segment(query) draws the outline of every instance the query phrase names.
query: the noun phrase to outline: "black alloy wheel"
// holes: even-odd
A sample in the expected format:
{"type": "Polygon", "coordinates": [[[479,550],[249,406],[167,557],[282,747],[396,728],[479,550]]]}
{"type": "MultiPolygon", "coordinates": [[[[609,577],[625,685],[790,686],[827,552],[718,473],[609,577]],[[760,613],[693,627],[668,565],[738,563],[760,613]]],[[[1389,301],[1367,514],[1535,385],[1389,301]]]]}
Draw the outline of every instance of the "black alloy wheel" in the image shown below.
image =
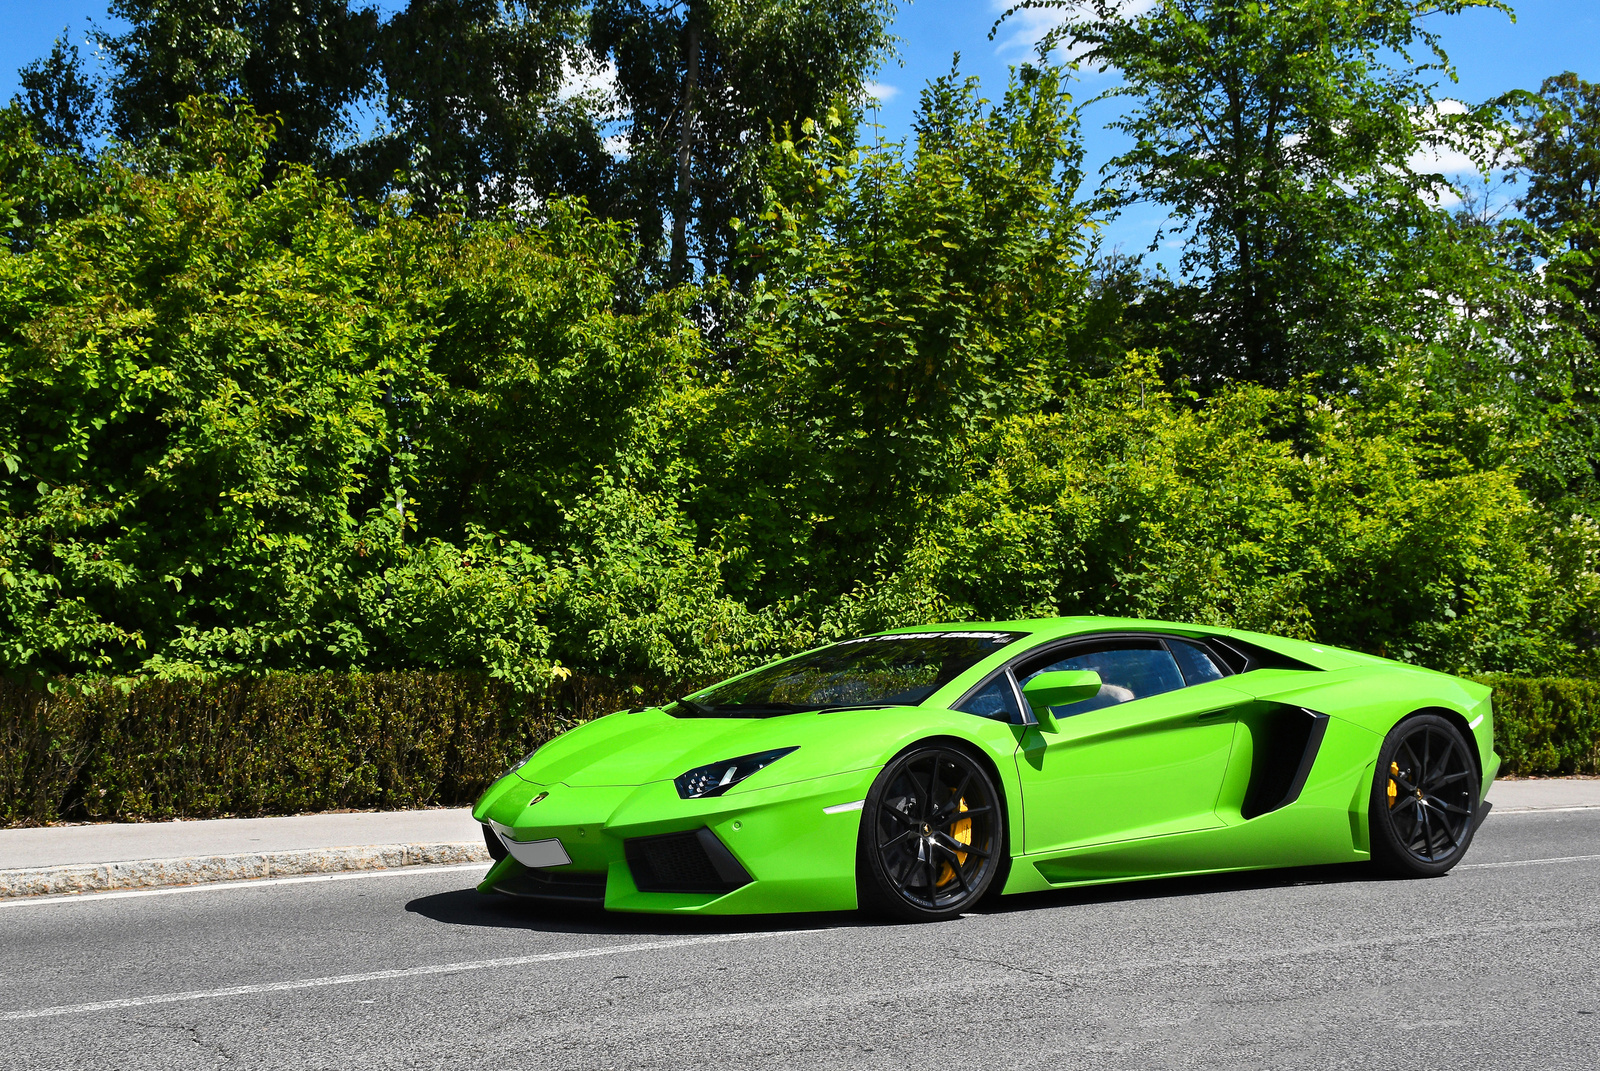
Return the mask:
{"type": "Polygon", "coordinates": [[[1369,814],[1372,860],[1384,870],[1399,877],[1428,877],[1443,874],[1459,862],[1472,840],[1479,797],[1479,776],[1467,741],[1451,721],[1439,715],[1423,714],[1404,720],[1389,733],[1379,754],[1369,814]]]}
{"type": "Polygon", "coordinates": [[[999,873],[1005,857],[1004,814],[993,780],[974,756],[954,747],[930,745],[910,749],[888,764],[874,783],[865,802],[858,844],[858,898],[863,908],[909,921],[934,921],[955,917],[981,900],[999,873]]]}

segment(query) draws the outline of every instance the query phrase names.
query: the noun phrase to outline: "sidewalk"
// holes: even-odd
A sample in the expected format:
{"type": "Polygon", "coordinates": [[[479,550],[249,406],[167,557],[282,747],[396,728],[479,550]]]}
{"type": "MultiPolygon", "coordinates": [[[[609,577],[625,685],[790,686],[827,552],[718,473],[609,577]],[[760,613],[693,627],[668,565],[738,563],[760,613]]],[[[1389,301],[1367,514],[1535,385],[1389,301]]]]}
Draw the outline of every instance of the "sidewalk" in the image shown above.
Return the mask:
{"type": "Polygon", "coordinates": [[[1502,814],[1557,810],[1600,808],[1600,778],[1553,778],[1547,779],[1496,781],[1491,787],[1488,798],[1494,807],[1494,813],[1502,814]]]}
{"type": "MultiPolygon", "coordinates": [[[[0,830],[0,899],[22,896],[86,892],[406,866],[489,862],[480,827],[465,808],[392,812],[370,812],[245,819],[90,825],[0,830]]],[[[1496,782],[1488,796],[1498,814],[1600,808],[1600,779],[1543,779],[1496,782]]]]}
{"type": "Polygon", "coordinates": [[[0,830],[0,899],[22,896],[84,892],[432,864],[487,862],[489,858],[479,826],[464,808],[151,823],[121,823],[0,830]]]}

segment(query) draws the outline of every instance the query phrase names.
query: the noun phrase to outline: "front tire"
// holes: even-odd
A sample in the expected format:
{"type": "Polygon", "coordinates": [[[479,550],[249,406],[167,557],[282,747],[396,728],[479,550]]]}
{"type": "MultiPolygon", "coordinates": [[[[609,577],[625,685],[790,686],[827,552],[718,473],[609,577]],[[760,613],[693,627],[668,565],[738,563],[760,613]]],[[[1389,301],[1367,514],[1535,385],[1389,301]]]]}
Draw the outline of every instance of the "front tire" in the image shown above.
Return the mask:
{"type": "Polygon", "coordinates": [[[888,764],[875,781],[864,803],[857,859],[858,901],[864,910],[907,921],[934,921],[953,918],[976,905],[990,888],[1005,857],[1004,815],[997,788],[982,764],[967,752],[950,746],[922,745],[904,752],[888,764]]]}
{"type": "Polygon", "coordinates": [[[1388,735],[1379,754],[1369,810],[1369,824],[1372,861],[1383,871],[1395,877],[1431,877],[1444,874],[1461,860],[1473,838],[1480,783],[1467,741],[1453,722],[1439,715],[1423,714],[1403,720],[1388,735]]]}

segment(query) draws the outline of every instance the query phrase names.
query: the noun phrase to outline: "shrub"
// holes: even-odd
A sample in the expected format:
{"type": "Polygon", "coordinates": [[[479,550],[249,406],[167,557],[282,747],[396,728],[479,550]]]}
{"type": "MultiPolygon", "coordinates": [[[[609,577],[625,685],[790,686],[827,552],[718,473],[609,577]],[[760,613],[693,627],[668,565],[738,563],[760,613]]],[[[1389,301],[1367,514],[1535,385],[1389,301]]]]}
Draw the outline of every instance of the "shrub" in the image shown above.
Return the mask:
{"type": "MultiPolygon", "coordinates": [[[[325,810],[466,805],[524,752],[582,721],[618,709],[662,701],[694,689],[704,680],[574,674],[531,696],[485,674],[404,672],[368,674],[277,674],[256,678],[76,682],[60,679],[53,693],[0,680],[0,824],[29,825],[61,820],[145,820],[278,814],[325,810]]],[[[1567,679],[1479,678],[1495,689],[1496,743],[1506,775],[1539,776],[1600,773],[1600,683],[1567,679]]]]}
{"type": "Polygon", "coordinates": [[[1477,679],[1494,687],[1495,746],[1502,759],[1502,773],[1517,776],[1559,776],[1577,774],[1600,774],[1600,682],[1559,678],[1520,678],[1495,675],[1477,679]]]}
{"type": "Polygon", "coordinates": [[[74,682],[60,680],[54,693],[0,681],[0,824],[35,824],[59,820],[146,820],[277,814],[352,808],[406,808],[469,803],[519,756],[577,722],[620,708],[663,700],[693,688],[696,682],[572,676],[531,697],[483,674],[406,672],[371,674],[277,674],[256,678],[74,682]]]}

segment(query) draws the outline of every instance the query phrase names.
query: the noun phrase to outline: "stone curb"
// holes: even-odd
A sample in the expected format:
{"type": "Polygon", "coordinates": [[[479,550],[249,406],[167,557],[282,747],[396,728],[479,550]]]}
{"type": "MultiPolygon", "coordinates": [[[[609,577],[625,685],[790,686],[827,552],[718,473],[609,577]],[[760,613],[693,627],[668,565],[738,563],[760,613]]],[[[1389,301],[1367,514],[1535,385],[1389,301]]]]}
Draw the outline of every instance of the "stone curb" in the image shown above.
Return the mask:
{"type": "Polygon", "coordinates": [[[484,843],[465,843],[399,844],[83,864],[0,870],[0,899],[42,895],[87,893],[115,890],[426,865],[460,864],[490,861],[484,843]]]}

